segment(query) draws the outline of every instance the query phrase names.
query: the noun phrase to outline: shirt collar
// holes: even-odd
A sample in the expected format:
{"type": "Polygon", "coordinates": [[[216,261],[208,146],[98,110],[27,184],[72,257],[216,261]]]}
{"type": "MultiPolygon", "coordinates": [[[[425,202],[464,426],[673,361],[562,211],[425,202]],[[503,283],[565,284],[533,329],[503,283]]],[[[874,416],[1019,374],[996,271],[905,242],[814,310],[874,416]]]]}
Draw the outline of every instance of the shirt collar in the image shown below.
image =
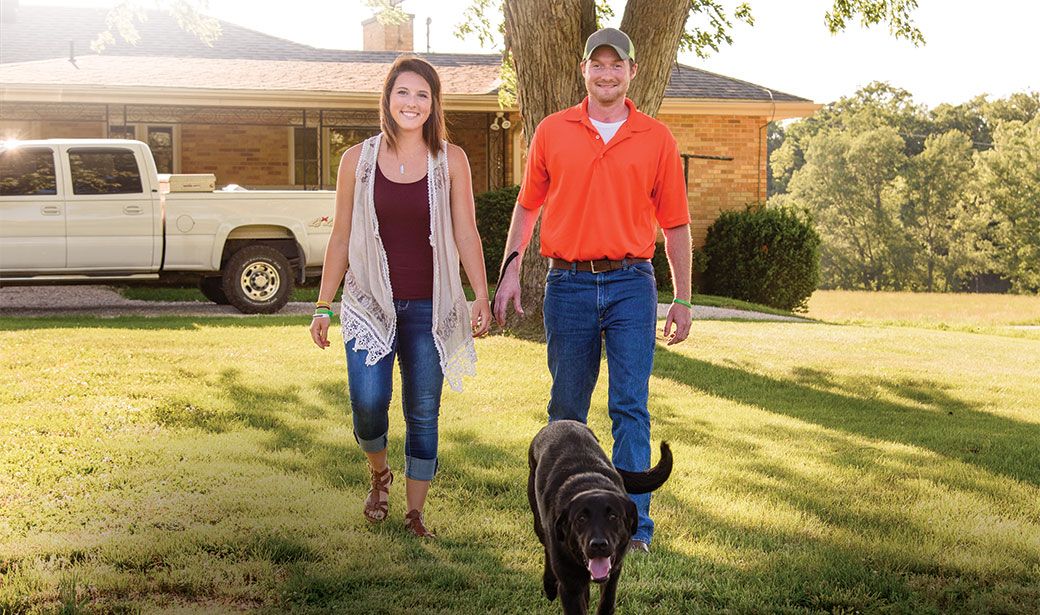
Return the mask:
{"type": "MultiPolygon", "coordinates": [[[[649,129],[651,126],[647,116],[639,111],[633,101],[626,97],[624,101],[629,113],[624,125],[629,130],[635,132],[641,132],[649,129]]],[[[589,128],[595,130],[589,118],[588,112],[589,98],[587,95],[581,103],[567,109],[564,113],[564,119],[584,124],[589,128]]]]}

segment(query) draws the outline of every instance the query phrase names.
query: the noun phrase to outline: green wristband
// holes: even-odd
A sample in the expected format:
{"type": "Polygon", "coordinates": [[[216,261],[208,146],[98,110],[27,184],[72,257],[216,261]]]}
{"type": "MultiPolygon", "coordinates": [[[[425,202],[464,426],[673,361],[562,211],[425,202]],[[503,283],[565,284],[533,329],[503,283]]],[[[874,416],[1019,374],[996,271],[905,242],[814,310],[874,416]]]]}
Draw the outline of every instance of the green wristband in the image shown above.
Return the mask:
{"type": "Polygon", "coordinates": [[[688,301],[681,299],[677,298],[673,298],[673,303],[682,305],[687,307],[691,309],[694,307],[692,303],[688,301]]]}
{"type": "Polygon", "coordinates": [[[326,316],[331,318],[333,315],[333,311],[327,308],[323,309],[320,308],[315,310],[314,316],[326,316]]]}

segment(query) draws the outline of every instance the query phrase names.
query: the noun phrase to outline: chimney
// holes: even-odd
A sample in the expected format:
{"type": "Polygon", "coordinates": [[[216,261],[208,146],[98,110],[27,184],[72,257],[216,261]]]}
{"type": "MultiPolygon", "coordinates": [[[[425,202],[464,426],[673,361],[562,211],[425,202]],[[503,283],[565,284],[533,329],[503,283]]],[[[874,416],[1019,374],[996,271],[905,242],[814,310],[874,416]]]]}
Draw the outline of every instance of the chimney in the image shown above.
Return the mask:
{"type": "Polygon", "coordinates": [[[379,22],[378,17],[373,17],[362,22],[363,30],[363,51],[388,51],[409,52],[414,50],[413,35],[413,28],[414,14],[406,14],[405,20],[397,24],[383,24],[379,22]]]}

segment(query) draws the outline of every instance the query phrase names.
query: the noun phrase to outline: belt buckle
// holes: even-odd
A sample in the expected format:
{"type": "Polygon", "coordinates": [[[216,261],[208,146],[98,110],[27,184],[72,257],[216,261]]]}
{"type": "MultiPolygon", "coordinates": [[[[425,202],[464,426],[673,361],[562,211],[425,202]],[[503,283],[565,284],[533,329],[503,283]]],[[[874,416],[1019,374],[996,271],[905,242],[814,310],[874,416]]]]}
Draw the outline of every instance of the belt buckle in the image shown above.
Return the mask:
{"type": "Polygon", "coordinates": [[[596,266],[596,260],[590,260],[590,264],[591,272],[595,274],[596,273],[600,273],[605,271],[609,271],[609,261],[608,264],[608,268],[603,270],[597,271],[596,266]]]}

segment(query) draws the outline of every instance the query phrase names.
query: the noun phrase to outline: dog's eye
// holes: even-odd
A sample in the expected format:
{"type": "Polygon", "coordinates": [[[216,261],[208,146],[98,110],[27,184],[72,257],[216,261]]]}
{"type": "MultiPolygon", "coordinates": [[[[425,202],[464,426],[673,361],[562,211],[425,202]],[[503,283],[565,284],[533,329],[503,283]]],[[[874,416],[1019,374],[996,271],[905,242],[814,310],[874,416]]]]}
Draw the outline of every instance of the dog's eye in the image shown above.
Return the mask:
{"type": "Polygon", "coordinates": [[[608,518],[610,521],[614,521],[618,519],[618,515],[614,512],[610,512],[609,514],[608,512],[608,518]]]}

